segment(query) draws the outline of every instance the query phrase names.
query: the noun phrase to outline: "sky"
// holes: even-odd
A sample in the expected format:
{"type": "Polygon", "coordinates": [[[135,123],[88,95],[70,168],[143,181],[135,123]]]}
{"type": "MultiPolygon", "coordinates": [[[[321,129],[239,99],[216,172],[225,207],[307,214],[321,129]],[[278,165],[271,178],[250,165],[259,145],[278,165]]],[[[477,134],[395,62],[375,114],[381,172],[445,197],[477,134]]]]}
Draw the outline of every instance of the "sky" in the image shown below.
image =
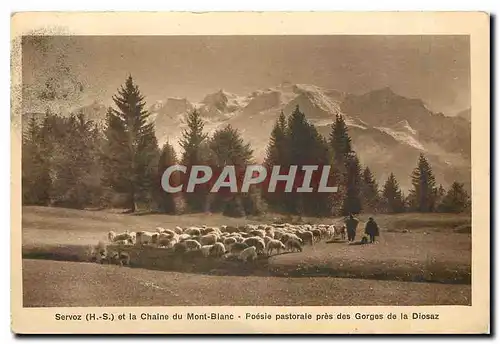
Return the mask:
{"type": "Polygon", "coordinates": [[[147,101],[151,103],[171,97],[187,98],[191,101],[200,101],[205,95],[223,89],[241,96],[286,82],[311,84],[340,91],[359,94],[386,87],[392,88],[394,92],[410,98],[421,98],[432,111],[453,115],[470,106],[470,53],[468,36],[360,36],[338,35],[334,36],[69,36],[27,38],[23,43],[23,82],[27,107],[34,108],[40,105],[39,98],[35,96],[49,84],[58,89],[69,89],[77,91],[57,93],[68,104],[99,102],[110,103],[112,96],[130,73],[139,86],[147,101]]]}

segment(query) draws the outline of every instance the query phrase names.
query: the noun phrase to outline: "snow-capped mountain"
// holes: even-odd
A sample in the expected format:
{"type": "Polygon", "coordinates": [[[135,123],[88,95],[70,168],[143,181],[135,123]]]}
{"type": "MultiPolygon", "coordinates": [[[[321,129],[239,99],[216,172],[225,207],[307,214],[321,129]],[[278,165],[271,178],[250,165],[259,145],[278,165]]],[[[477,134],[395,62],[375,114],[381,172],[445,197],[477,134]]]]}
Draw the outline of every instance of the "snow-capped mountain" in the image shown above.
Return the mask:
{"type": "MultiPolygon", "coordinates": [[[[325,137],[329,135],[332,123],[337,113],[343,114],[356,151],[362,163],[370,167],[381,185],[392,171],[395,174],[404,190],[410,188],[410,174],[415,165],[420,152],[424,152],[431,162],[436,175],[437,182],[447,186],[456,180],[465,183],[469,191],[471,166],[470,157],[471,122],[459,116],[449,117],[430,111],[420,99],[410,99],[394,93],[389,87],[359,95],[349,94],[312,85],[284,83],[274,87],[255,91],[245,95],[237,95],[221,89],[207,95],[197,103],[184,98],[168,98],[158,101],[150,106],[151,120],[155,122],[157,138],[161,145],[168,141],[180,153],[180,148],[178,142],[182,132],[186,127],[185,116],[197,108],[205,122],[205,129],[209,134],[222,126],[229,124],[240,130],[244,139],[251,143],[256,161],[263,161],[271,131],[281,110],[288,116],[297,106],[325,137]]],[[[93,103],[97,113],[92,118],[103,116],[103,107],[93,103]]]]}
{"type": "MultiPolygon", "coordinates": [[[[424,152],[432,164],[439,183],[449,185],[456,179],[470,186],[470,123],[460,118],[447,117],[430,111],[420,99],[409,99],[396,94],[389,88],[374,91],[361,95],[348,94],[311,85],[285,83],[271,88],[255,91],[245,96],[238,96],[221,90],[215,93],[207,95],[200,103],[191,103],[187,108],[198,108],[206,123],[207,132],[211,132],[223,125],[229,124],[240,130],[245,140],[251,143],[255,158],[261,162],[264,158],[271,130],[281,110],[288,116],[298,106],[323,135],[328,136],[336,113],[344,114],[353,142],[354,148],[358,153],[362,163],[368,165],[378,177],[381,184],[391,172],[395,173],[404,189],[409,188],[410,174],[415,165],[420,152],[424,152]]],[[[167,140],[179,151],[178,138],[185,124],[181,119],[171,120],[171,116],[159,113],[156,115],[157,131],[161,144],[167,140]]]]}

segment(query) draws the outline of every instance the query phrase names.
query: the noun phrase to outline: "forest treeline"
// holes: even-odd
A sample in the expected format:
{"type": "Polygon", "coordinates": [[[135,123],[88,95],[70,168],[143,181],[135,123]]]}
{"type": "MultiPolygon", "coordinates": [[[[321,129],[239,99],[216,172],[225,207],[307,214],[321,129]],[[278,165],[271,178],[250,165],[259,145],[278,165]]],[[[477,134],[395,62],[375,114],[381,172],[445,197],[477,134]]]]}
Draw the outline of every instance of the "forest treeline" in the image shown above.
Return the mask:
{"type": "MultiPolygon", "coordinates": [[[[24,205],[37,205],[76,208],[125,208],[132,212],[144,209],[172,214],[192,212],[220,212],[229,216],[257,215],[268,211],[309,216],[333,216],[354,213],[445,212],[456,213],[470,211],[470,198],[461,183],[455,181],[448,190],[437,184],[429,161],[421,153],[411,176],[412,187],[406,196],[401,190],[398,182],[392,173],[380,188],[369,166],[362,166],[353,148],[347,125],[341,115],[336,115],[328,138],[322,137],[298,107],[289,115],[280,114],[271,133],[264,163],[270,169],[278,164],[284,171],[291,165],[331,165],[329,185],[338,186],[338,193],[296,193],[270,192],[254,184],[246,193],[210,193],[210,185],[198,185],[193,193],[185,192],[170,194],[161,189],[161,179],[166,167],[176,164],[188,166],[207,165],[222,168],[228,164],[241,168],[255,163],[251,146],[244,141],[239,131],[228,125],[209,135],[204,131],[204,122],[196,110],[187,115],[187,128],[183,131],[180,143],[181,151],[179,157],[169,142],[159,147],[143,96],[130,75],[113,98],[115,106],[108,109],[105,123],[102,128],[79,113],[66,117],[47,112],[42,120],[31,116],[23,134],[22,161],[22,200],[24,205]]],[[[174,173],[171,181],[179,180],[180,176],[174,173]]],[[[319,180],[312,178],[313,188],[319,180]]]]}

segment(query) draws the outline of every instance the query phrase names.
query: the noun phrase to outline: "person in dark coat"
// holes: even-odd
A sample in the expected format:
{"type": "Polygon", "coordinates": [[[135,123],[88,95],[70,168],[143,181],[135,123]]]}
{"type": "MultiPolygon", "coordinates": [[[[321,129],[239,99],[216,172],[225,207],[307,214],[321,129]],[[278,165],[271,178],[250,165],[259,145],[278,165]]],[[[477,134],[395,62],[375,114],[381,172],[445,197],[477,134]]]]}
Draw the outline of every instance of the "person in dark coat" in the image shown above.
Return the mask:
{"type": "Polygon", "coordinates": [[[348,219],[345,221],[348,239],[349,242],[351,242],[355,240],[357,225],[358,227],[359,220],[355,218],[354,217],[352,214],[350,214],[348,219]]]}
{"type": "Polygon", "coordinates": [[[370,238],[370,243],[374,243],[375,241],[375,237],[378,236],[379,236],[379,228],[377,224],[373,218],[371,216],[365,226],[365,232],[370,238]]]}

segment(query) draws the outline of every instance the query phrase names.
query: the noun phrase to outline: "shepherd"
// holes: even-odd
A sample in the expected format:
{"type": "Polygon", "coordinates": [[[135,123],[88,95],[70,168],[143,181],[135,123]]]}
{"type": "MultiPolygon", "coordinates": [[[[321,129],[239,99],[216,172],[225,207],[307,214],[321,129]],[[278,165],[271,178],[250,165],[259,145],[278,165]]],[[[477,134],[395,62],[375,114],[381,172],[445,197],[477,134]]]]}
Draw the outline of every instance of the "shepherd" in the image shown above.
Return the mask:
{"type": "Polygon", "coordinates": [[[379,236],[379,228],[373,217],[369,217],[369,219],[365,227],[365,232],[370,238],[370,243],[374,243],[375,241],[375,237],[378,236],[379,236]]]}
{"type": "Polygon", "coordinates": [[[346,227],[347,231],[348,238],[348,242],[351,242],[355,240],[356,235],[356,231],[359,221],[358,219],[354,218],[353,214],[351,213],[349,216],[349,217],[345,222],[346,227]]]}

